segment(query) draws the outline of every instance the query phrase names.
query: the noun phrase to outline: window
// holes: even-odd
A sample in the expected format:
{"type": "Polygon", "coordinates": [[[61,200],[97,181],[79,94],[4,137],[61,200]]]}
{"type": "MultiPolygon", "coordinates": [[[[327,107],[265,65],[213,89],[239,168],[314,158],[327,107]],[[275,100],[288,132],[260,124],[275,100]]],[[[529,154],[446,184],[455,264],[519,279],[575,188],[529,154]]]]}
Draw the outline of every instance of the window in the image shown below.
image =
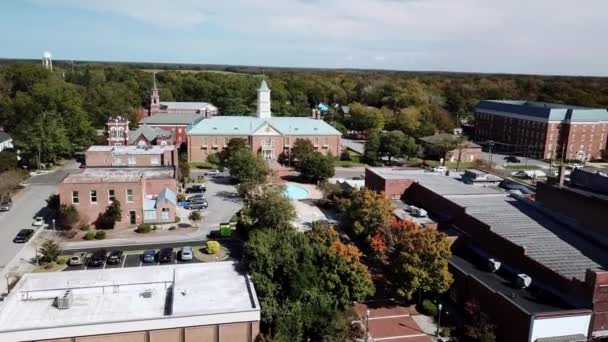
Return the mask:
{"type": "Polygon", "coordinates": [[[109,189],[111,190],[108,190],[108,199],[109,203],[112,203],[115,199],[115,191],[113,189],[109,189]]]}
{"type": "Polygon", "coordinates": [[[78,191],[72,191],[72,204],[79,204],[79,195],[78,191]]]}
{"type": "Polygon", "coordinates": [[[133,190],[131,189],[127,189],[127,193],[126,194],[127,198],[127,202],[133,202],[133,190]]]}
{"type": "Polygon", "coordinates": [[[165,222],[169,220],[169,208],[162,208],[161,211],[161,219],[164,223],[165,222]]]}
{"type": "Polygon", "coordinates": [[[151,160],[151,165],[160,165],[160,158],[158,157],[152,157],[151,160]]]}
{"type": "Polygon", "coordinates": [[[136,158],[134,157],[129,157],[128,160],[128,165],[136,165],[136,158]]]}
{"type": "Polygon", "coordinates": [[[92,204],[96,204],[97,202],[97,194],[96,190],[90,190],[90,201],[92,204]]]}

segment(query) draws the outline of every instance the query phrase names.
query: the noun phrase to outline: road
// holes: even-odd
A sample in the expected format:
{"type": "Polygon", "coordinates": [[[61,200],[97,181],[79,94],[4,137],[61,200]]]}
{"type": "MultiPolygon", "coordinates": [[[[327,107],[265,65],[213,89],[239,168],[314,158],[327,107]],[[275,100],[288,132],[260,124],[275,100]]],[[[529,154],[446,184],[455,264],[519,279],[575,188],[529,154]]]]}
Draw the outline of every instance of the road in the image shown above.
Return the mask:
{"type": "MultiPolygon", "coordinates": [[[[527,165],[534,165],[539,167],[543,169],[549,169],[550,167],[549,163],[539,160],[528,158],[527,159],[523,157],[518,156],[517,158],[522,162],[514,165],[525,165],[527,162],[527,165]]],[[[508,163],[503,159],[508,156],[508,154],[504,154],[492,153],[492,163],[499,166],[503,166],[508,163]]],[[[487,152],[482,152],[480,158],[488,162],[490,161],[490,154],[487,152]]]]}
{"type": "Polygon", "coordinates": [[[12,210],[0,213],[0,269],[4,269],[9,262],[23,249],[24,244],[15,244],[12,241],[18,231],[24,228],[32,228],[32,221],[35,216],[47,216],[48,212],[46,208],[46,199],[52,194],[57,192],[57,185],[69,172],[79,172],[77,164],[72,163],[68,163],[61,168],[53,172],[32,177],[25,182],[26,187],[14,196],[12,210]]]}

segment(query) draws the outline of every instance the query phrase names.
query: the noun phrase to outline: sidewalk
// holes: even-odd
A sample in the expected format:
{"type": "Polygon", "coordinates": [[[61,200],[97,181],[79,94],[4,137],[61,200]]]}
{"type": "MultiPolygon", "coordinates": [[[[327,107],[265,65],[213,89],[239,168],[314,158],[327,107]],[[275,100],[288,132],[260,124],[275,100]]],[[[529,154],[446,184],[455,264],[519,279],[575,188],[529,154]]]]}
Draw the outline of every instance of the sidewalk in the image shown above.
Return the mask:
{"type": "MultiPolygon", "coordinates": [[[[206,239],[206,237],[203,233],[203,230],[199,228],[196,232],[179,236],[178,235],[174,236],[151,236],[132,238],[125,238],[101,240],[97,240],[66,242],[62,243],[62,248],[64,251],[96,248],[102,248],[126,246],[139,245],[145,246],[150,244],[169,243],[175,243],[193,241],[198,241],[206,239]]],[[[153,233],[148,233],[152,235],[153,233]]]]}

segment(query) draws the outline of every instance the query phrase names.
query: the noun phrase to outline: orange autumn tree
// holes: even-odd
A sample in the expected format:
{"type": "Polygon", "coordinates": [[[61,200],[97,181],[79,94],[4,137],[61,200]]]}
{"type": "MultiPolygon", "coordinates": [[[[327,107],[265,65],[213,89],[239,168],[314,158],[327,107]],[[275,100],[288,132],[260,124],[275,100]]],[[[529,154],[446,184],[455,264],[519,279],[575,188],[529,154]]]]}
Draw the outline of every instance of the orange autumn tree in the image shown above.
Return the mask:
{"type": "Polygon", "coordinates": [[[413,295],[417,291],[436,293],[446,292],[454,280],[448,270],[448,261],[451,255],[449,242],[446,235],[433,229],[424,229],[411,221],[402,221],[393,219],[389,225],[379,228],[370,239],[370,244],[377,257],[385,266],[387,278],[390,280],[398,295],[411,300],[413,295]]]}

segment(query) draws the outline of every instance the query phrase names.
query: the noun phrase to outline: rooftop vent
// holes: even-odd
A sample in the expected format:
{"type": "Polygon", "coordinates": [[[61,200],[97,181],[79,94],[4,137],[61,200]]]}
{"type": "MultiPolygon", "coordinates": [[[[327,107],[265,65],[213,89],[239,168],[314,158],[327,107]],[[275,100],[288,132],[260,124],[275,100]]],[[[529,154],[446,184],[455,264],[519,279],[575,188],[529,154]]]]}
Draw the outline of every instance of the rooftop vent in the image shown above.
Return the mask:
{"type": "Polygon", "coordinates": [[[152,296],[152,291],[148,289],[149,290],[146,290],[140,294],[142,296],[140,297],[147,298],[151,298],[152,296]]]}
{"type": "Polygon", "coordinates": [[[519,273],[521,274],[517,274],[516,279],[516,285],[521,288],[526,288],[530,286],[532,281],[531,277],[523,273],[519,273]]]}
{"type": "Polygon", "coordinates": [[[491,258],[489,259],[488,260],[488,267],[490,271],[490,272],[494,272],[498,271],[501,265],[501,262],[495,259],[491,258]]]}
{"type": "Polygon", "coordinates": [[[238,130],[238,127],[236,126],[235,125],[234,130],[238,130]]]}
{"type": "Polygon", "coordinates": [[[73,301],[73,295],[71,290],[66,290],[62,296],[58,296],[57,299],[57,308],[60,309],[68,309],[70,308],[73,301]]]}
{"type": "Polygon", "coordinates": [[[213,130],[217,130],[217,127],[213,127],[213,130]]]}

